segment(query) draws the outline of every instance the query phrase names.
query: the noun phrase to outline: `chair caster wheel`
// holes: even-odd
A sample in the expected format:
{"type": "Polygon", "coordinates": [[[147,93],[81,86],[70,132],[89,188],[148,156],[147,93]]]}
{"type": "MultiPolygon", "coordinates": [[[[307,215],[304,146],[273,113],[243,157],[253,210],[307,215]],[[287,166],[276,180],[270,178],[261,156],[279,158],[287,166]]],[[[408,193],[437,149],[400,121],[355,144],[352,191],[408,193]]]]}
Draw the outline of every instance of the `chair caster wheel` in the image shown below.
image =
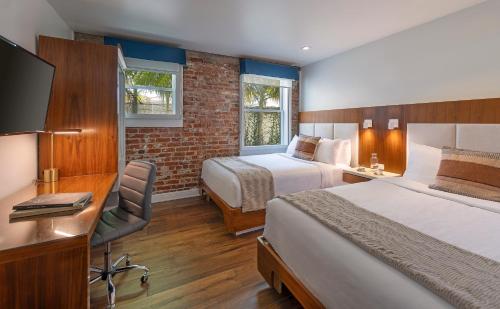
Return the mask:
{"type": "Polygon", "coordinates": [[[146,283],[148,281],[149,275],[150,274],[146,273],[142,275],[140,279],[141,281],[141,283],[146,283]]]}

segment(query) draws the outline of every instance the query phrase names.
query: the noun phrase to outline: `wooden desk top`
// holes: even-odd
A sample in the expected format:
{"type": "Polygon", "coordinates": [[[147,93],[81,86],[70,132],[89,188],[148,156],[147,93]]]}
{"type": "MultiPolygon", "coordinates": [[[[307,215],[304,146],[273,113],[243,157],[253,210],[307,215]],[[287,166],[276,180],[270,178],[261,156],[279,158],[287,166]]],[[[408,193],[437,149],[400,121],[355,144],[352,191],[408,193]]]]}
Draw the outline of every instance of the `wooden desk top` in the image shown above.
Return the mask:
{"type": "Polygon", "coordinates": [[[30,246],[47,244],[58,240],[72,238],[78,236],[91,235],[93,232],[99,219],[107,197],[113,186],[117,176],[114,172],[113,174],[103,174],[62,178],[56,183],[49,184],[43,183],[36,185],[34,184],[6,198],[0,200],[0,254],[13,250],[30,246]],[[47,217],[34,219],[26,221],[9,222],[9,215],[12,210],[12,206],[36,196],[36,194],[53,193],[59,192],[93,192],[93,201],[89,206],[80,212],[71,215],[55,217],[47,217]]]}

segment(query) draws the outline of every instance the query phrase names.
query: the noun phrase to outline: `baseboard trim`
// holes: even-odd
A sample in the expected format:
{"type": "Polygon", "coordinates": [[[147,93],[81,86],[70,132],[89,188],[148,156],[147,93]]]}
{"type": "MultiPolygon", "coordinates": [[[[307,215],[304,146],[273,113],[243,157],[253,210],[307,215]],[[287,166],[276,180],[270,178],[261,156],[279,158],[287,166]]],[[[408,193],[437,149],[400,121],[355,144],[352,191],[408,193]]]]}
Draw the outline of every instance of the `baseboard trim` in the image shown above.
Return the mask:
{"type": "Polygon", "coordinates": [[[200,195],[199,188],[193,188],[187,190],[171,192],[157,194],[153,194],[152,199],[152,203],[156,203],[175,200],[181,199],[185,198],[196,197],[200,195]]]}

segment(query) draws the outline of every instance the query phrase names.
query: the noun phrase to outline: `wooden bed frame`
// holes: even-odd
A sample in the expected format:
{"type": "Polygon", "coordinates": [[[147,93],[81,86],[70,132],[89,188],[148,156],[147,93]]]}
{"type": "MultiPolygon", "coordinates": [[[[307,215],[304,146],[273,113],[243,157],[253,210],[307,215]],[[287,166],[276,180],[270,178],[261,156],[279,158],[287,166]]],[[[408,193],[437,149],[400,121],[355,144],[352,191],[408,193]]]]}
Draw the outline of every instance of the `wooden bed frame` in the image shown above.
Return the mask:
{"type": "Polygon", "coordinates": [[[257,251],[258,269],[269,285],[275,289],[280,294],[287,290],[297,299],[304,308],[319,309],[326,308],[317,299],[300,281],[283,261],[263,236],[257,237],[257,251]],[[284,285],[286,289],[283,288],[284,285]]]}
{"type": "Polygon", "coordinates": [[[265,221],[265,209],[261,210],[243,213],[241,208],[235,208],[230,206],[212,190],[208,186],[202,179],[201,186],[201,197],[205,195],[213,201],[222,211],[226,228],[229,232],[237,235],[263,228],[265,221]]]}

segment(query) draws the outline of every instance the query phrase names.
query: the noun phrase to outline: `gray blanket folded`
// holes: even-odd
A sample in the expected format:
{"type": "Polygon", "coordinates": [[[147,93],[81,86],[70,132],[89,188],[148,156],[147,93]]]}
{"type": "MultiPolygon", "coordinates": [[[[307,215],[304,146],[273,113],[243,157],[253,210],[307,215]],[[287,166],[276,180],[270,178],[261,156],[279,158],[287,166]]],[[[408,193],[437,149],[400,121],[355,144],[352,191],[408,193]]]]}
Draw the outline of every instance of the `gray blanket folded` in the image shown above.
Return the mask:
{"type": "Polygon", "coordinates": [[[236,175],[240,182],[242,198],[242,212],[256,211],[265,208],[267,202],[274,197],[274,181],[271,172],[265,168],[242,160],[237,157],[224,157],[220,158],[213,158],[212,160],[236,175]]]}
{"type": "Polygon", "coordinates": [[[454,306],[460,308],[500,308],[500,263],[475,254],[429,236],[396,222],[357,206],[345,199],[330,192],[322,190],[312,190],[279,197],[311,216],[340,235],[352,242],[375,257],[398,270],[444,299],[454,306]]]}

